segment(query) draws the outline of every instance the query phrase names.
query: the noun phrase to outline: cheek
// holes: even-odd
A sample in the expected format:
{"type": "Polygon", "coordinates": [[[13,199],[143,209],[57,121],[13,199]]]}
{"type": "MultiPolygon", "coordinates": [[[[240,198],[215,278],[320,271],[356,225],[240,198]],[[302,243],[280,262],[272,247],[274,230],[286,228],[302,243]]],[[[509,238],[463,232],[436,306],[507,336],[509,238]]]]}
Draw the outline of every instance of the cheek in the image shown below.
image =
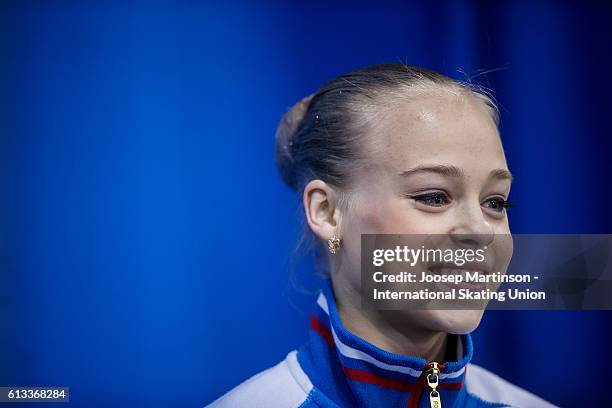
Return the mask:
{"type": "Polygon", "coordinates": [[[510,234],[510,230],[509,221],[507,216],[504,217],[504,218],[498,221],[494,224],[494,233],[496,234],[503,235],[510,234]]]}
{"type": "Polygon", "coordinates": [[[442,217],[438,214],[426,213],[414,208],[405,198],[399,197],[392,197],[385,200],[371,200],[364,203],[358,207],[351,217],[358,234],[362,233],[379,234],[427,234],[444,233],[448,230],[446,217],[442,217]]]}
{"type": "Polygon", "coordinates": [[[354,212],[351,217],[360,233],[378,234],[393,233],[397,233],[400,225],[405,229],[407,223],[410,223],[410,217],[407,216],[405,203],[402,204],[400,199],[389,198],[382,200],[365,200],[354,212]]]}

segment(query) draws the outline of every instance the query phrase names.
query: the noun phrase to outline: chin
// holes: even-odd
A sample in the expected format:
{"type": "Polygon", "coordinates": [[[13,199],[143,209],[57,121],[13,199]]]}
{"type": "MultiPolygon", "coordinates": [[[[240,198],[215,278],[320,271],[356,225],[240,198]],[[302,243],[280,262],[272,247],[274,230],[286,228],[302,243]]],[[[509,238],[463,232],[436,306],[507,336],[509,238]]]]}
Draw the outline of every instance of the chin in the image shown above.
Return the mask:
{"type": "Polygon", "coordinates": [[[478,327],[484,313],[484,310],[431,310],[429,318],[431,328],[436,330],[458,335],[470,333],[478,327]]]}

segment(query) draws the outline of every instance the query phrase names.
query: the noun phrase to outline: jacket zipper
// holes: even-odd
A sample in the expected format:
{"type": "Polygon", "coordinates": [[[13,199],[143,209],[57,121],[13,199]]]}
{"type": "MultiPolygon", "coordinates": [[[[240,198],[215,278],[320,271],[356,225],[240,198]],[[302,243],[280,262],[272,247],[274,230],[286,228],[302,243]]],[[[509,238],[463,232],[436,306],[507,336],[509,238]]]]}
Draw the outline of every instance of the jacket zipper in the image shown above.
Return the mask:
{"type": "Polygon", "coordinates": [[[426,376],[428,386],[431,388],[429,399],[430,399],[430,408],[442,408],[440,394],[436,389],[439,383],[438,375],[440,372],[437,362],[431,362],[431,368],[428,372],[427,377],[426,376]]]}

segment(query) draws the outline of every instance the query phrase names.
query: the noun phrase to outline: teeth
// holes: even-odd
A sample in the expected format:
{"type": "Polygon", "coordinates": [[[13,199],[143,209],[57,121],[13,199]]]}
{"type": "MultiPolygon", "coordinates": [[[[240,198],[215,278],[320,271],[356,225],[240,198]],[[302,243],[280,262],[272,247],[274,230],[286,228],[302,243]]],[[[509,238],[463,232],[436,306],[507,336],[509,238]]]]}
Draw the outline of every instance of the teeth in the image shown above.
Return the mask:
{"type": "Polygon", "coordinates": [[[480,274],[484,274],[484,272],[479,270],[473,269],[455,268],[451,268],[445,267],[441,268],[435,267],[437,268],[430,268],[430,272],[431,271],[435,273],[448,274],[464,274],[467,272],[473,273],[476,272],[480,274]]]}
{"type": "Polygon", "coordinates": [[[433,268],[433,272],[445,274],[451,274],[464,273],[471,270],[461,269],[445,268],[447,267],[443,268],[433,268]]]}

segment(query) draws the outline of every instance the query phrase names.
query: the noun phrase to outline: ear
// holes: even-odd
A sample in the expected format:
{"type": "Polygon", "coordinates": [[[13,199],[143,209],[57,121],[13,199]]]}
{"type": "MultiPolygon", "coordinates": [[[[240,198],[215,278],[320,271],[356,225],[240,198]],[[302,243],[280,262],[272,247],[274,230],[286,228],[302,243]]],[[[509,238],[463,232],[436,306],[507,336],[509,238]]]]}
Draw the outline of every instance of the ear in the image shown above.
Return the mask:
{"type": "Polygon", "coordinates": [[[321,180],[312,180],[304,187],[303,198],[303,202],[306,218],[309,226],[316,236],[324,240],[328,240],[336,233],[338,226],[338,222],[340,215],[337,206],[337,194],[328,184],[321,180]]]}

